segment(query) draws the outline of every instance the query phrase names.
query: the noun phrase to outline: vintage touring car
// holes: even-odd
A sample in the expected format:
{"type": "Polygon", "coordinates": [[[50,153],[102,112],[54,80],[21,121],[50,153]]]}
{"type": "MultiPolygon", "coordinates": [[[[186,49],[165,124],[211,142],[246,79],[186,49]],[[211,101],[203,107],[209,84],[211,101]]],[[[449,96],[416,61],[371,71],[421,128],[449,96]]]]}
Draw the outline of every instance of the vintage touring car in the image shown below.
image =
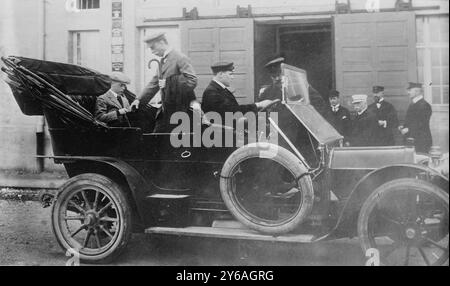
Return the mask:
{"type": "MultiPolygon", "coordinates": [[[[56,163],[63,164],[70,178],[52,200],[52,228],[59,244],[65,249],[77,249],[85,263],[104,263],[116,258],[126,246],[133,231],[150,234],[207,237],[292,243],[311,243],[345,237],[359,237],[364,256],[369,248],[378,251],[382,265],[440,265],[448,263],[448,244],[449,190],[448,171],[443,171],[440,154],[418,155],[412,146],[372,147],[343,147],[341,135],[310,104],[306,71],[287,65],[281,66],[284,78],[283,100],[268,108],[270,112],[278,111],[289,116],[280,116],[279,120],[294,120],[295,124],[278,124],[269,117],[267,121],[277,132],[280,144],[253,142],[238,148],[200,147],[173,147],[169,139],[174,136],[195,136],[194,132],[165,134],[146,133],[137,123],[126,127],[109,127],[93,117],[96,98],[110,88],[109,78],[92,70],[77,66],[18,57],[3,58],[5,79],[24,115],[44,115],[48,123],[56,163]],[[282,130],[294,126],[294,130],[282,130]]],[[[274,135],[270,132],[261,132],[265,139],[274,135]]],[[[223,128],[222,132],[234,132],[233,128],[223,128]]]]}

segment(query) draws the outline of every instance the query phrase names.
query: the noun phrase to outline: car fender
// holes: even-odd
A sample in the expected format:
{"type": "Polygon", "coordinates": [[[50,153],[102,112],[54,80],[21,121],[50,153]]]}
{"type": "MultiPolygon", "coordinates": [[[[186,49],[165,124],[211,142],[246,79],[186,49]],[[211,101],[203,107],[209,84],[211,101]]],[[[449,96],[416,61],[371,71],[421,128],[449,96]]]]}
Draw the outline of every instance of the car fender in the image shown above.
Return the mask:
{"type": "Polygon", "coordinates": [[[388,181],[401,178],[417,178],[426,180],[438,186],[448,193],[449,191],[449,181],[446,177],[434,170],[426,166],[414,164],[396,164],[377,169],[367,174],[362,178],[360,179],[351,192],[350,195],[341,212],[332,233],[339,229],[339,233],[344,232],[352,232],[356,231],[355,223],[360,209],[362,205],[372,192],[377,188],[388,181]]]}
{"type": "MultiPolygon", "coordinates": [[[[89,165],[99,166],[100,163],[101,168],[81,168],[69,171],[68,172],[70,177],[72,177],[82,173],[99,173],[105,175],[105,170],[114,170],[122,175],[130,191],[132,201],[131,203],[135,205],[140,222],[146,225],[151,224],[151,216],[149,213],[145,203],[145,199],[148,194],[155,191],[150,184],[148,184],[141,174],[132,166],[124,161],[116,158],[106,157],[71,157],[56,156],[54,157],[47,157],[55,160],[55,162],[66,164],[66,168],[71,169],[72,166],[79,167],[71,164],[89,163],[89,165]]],[[[110,178],[117,181],[118,181],[118,178],[110,178]]]]}

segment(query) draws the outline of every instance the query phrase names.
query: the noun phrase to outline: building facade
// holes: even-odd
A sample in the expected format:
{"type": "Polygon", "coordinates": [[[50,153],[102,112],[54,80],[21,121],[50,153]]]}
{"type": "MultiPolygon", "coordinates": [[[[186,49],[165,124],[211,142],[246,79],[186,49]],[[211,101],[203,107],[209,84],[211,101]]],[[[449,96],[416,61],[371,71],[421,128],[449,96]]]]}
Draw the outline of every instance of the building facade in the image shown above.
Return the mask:
{"type": "MultiPolygon", "coordinates": [[[[324,95],[332,88],[338,89],[343,95],[344,104],[348,106],[351,95],[357,93],[371,94],[372,85],[386,86],[386,97],[398,108],[400,120],[404,118],[409,101],[405,89],[408,81],[424,82],[426,100],[433,105],[432,129],[434,144],[448,152],[449,137],[448,26],[449,18],[448,1],[430,0],[397,1],[393,0],[318,0],[314,1],[292,0],[277,1],[261,0],[168,0],[164,1],[148,0],[18,0],[5,0],[6,9],[0,11],[0,54],[5,55],[18,55],[83,65],[105,73],[115,70],[123,71],[132,78],[131,90],[138,93],[151,78],[153,69],[147,65],[152,56],[141,40],[150,33],[165,31],[171,45],[191,58],[199,78],[199,84],[196,93],[199,98],[212,77],[210,67],[214,61],[233,61],[236,66],[234,86],[236,96],[241,103],[253,102],[261,86],[271,82],[263,66],[272,55],[282,53],[290,64],[307,70],[310,83],[324,95]]],[[[0,83],[0,91],[5,104],[1,107],[0,122],[0,169],[34,169],[38,168],[32,156],[36,153],[36,132],[42,130],[43,120],[22,115],[4,83],[0,83]]],[[[45,144],[46,152],[51,154],[47,133],[45,144]]],[[[55,168],[50,161],[46,161],[46,168],[55,168]]]]}

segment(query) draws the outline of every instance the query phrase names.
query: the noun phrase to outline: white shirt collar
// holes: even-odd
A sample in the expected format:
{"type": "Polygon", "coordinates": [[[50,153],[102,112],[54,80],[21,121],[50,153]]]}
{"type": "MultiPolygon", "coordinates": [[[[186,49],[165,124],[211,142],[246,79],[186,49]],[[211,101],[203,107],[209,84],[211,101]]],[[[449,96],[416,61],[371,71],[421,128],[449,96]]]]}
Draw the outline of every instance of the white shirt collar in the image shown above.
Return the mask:
{"type": "Polygon", "coordinates": [[[224,89],[226,89],[226,86],[222,83],[219,81],[215,79],[212,80],[214,81],[224,89]]]}
{"type": "Polygon", "coordinates": [[[164,53],[164,54],[162,58],[166,58],[169,54],[169,53],[173,51],[173,48],[169,46],[168,48],[164,53]]]}
{"type": "Polygon", "coordinates": [[[381,98],[378,102],[380,105],[384,100],[384,98],[381,98]]]}
{"type": "Polygon", "coordinates": [[[339,110],[340,106],[340,104],[338,104],[334,106],[330,106],[332,107],[332,110],[339,110]]]}
{"type": "Polygon", "coordinates": [[[111,89],[110,91],[117,99],[119,95],[116,93],[111,89]]]}
{"type": "Polygon", "coordinates": [[[360,115],[366,111],[367,110],[367,106],[366,108],[362,110],[363,111],[356,113],[359,115],[360,115]]]}
{"type": "Polygon", "coordinates": [[[417,103],[419,100],[423,99],[423,96],[420,96],[416,97],[412,99],[413,103],[417,103]]]}

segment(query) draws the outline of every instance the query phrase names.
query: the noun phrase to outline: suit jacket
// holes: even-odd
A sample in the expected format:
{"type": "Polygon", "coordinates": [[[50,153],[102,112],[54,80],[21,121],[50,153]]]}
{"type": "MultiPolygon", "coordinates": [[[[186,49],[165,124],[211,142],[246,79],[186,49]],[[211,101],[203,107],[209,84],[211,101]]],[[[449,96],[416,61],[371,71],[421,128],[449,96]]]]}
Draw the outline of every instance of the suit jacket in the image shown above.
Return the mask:
{"type": "Polygon", "coordinates": [[[97,98],[96,105],[95,116],[97,120],[104,122],[110,125],[124,125],[128,126],[128,123],[126,117],[122,115],[117,116],[117,111],[123,108],[129,108],[130,106],[129,102],[125,96],[122,96],[122,100],[124,105],[122,108],[116,96],[110,91],[108,92],[101,96],[97,98]]]}
{"type": "Polygon", "coordinates": [[[349,140],[351,146],[374,146],[375,133],[378,125],[378,121],[375,113],[371,109],[367,109],[360,115],[356,114],[352,119],[351,124],[351,129],[350,133],[349,140]]]}
{"type": "Polygon", "coordinates": [[[431,105],[422,99],[415,103],[411,103],[407,111],[404,127],[408,128],[409,132],[405,136],[405,138],[413,138],[415,143],[416,151],[418,152],[427,153],[432,145],[432,138],[430,128],[430,120],[432,113],[431,105]]]}
{"type": "Polygon", "coordinates": [[[330,107],[331,116],[332,118],[331,123],[338,132],[345,137],[349,136],[351,120],[350,113],[348,109],[340,105],[337,112],[334,112],[331,106],[330,107]]]}
{"type": "Polygon", "coordinates": [[[394,134],[394,130],[398,129],[399,123],[397,115],[397,112],[394,106],[390,103],[384,100],[380,103],[380,108],[378,108],[377,103],[372,103],[369,107],[376,115],[378,120],[386,121],[387,124],[386,127],[378,125],[376,132],[375,144],[378,146],[395,146],[394,134]]]}
{"type": "Polygon", "coordinates": [[[202,108],[205,113],[210,112],[216,112],[220,114],[222,118],[222,123],[225,123],[225,113],[228,112],[236,113],[237,112],[241,112],[244,114],[248,112],[257,112],[257,108],[255,104],[251,104],[239,105],[233,94],[227,89],[222,87],[217,83],[215,81],[211,81],[209,85],[205,90],[203,94],[202,108]]]}
{"type": "MultiPolygon", "coordinates": [[[[161,73],[164,80],[176,75],[179,75],[178,79],[179,83],[184,88],[192,91],[196,88],[198,80],[196,74],[192,65],[188,57],[178,51],[172,50],[166,57],[161,67],[161,73]]],[[[144,106],[154,97],[159,90],[159,80],[158,76],[155,76],[142,91],[139,97],[141,101],[140,105],[144,106]]],[[[164,95],[162,95],[163,105],[165,104],[164,99],[164,95]]],[[[166,85],[166,89],[168,88],[166,85]]],[[[162,92],[164,93],[164,89],[162,92]]]]}

